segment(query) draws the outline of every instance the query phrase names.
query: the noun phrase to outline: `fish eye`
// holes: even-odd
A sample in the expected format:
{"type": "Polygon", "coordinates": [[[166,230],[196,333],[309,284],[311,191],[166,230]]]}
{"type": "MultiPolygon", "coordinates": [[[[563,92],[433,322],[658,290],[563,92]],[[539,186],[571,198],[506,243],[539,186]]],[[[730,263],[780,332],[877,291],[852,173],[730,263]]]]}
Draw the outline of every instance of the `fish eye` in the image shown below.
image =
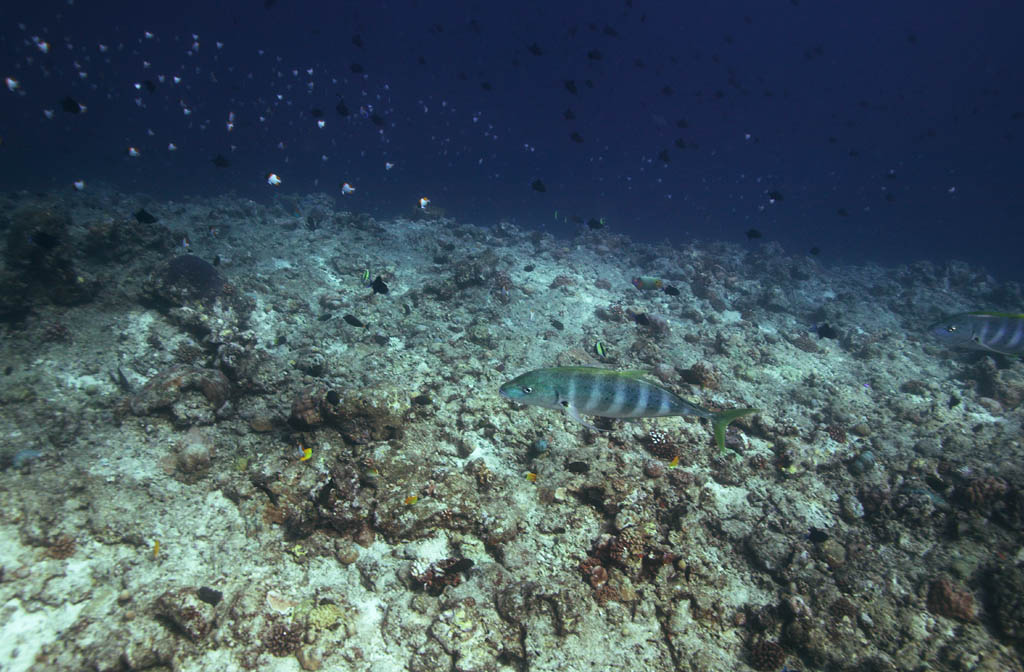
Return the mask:
{"type": "Polygon", "coordinates": [[[522,392],[527,395],[532,394],[533,390],[533,388],[528,386],[525,386],[521,388],[522,392]]]}

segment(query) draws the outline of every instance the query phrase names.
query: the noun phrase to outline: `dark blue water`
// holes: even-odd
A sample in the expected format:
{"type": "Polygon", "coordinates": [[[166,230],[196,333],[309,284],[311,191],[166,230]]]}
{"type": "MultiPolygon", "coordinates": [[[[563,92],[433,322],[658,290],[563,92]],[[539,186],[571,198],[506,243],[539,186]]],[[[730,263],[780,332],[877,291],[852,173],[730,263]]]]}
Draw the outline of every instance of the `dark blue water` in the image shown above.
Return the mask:
{"type": "Polygon", "coordinates": [[[823,263],[871,260],[886,263],[957,258],[985,267],[1002,279],[1024,279],[1018,255],[1024,241],[1024,171],[1020,157],[1024,130],[1024,51],[1018,39],[1024,4],[997,2],[822,3],[800,0],[705,3],[641,2],[550,3],[306,2],[288,0],[221,3],[44,2],[0,8],[1,76],[18,80],[15,90],[0,90],[0,171],[5,189],[70,190],[77,179],[165,197],[231,192],[265,202],[275,194],[325,191],[346,199],[345,207],[382,216],[410,213],[422,195],[459,220],[486,225],[504,219],[569,235],[590,218],[604,218],[609,229],[648,240],[728,239],[755,246],[774,239],[795,253],[818,248],[823,263]],[[89,108],[78,115],[61,108],[66,97],[89,108]],[[271,171],[283,181],[277,188],[265,183],[271,171]],[[340,183],[349,182],[357,192],[342,197],[340,183]],[[764,237],[748,241],[744,233],[753,227],[764,237]],[[231,166],[213,165],[220,154],[231,166]]]}

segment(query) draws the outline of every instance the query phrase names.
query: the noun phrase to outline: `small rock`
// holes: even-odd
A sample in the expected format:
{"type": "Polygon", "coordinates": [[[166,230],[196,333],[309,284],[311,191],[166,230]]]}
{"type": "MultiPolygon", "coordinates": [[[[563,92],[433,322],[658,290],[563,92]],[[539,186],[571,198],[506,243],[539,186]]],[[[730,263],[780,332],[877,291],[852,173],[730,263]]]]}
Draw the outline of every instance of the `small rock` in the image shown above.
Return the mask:
{"type": "Polygon", "coordinates": [[[1003,412],[1003,408],[999,401],[988,397],[978,397],[978,404],[992,415],[1001,415],[1003,412]]]}
{"type": "Polygon", "coordinates": [[[319,669],[322,661],[322,654],[316,647],[302,647],[296,653],[296,658],[303,670],[312,671],[319,669]]]}
{"type": "Polygon", "coordinates": [[[855,424],[849,428],[849,432],[857,436],[863,437],[867,437],[871,434],[871,430],[868,424],[863,422],[855,424]]]}
{"type": "Polygon", "coordinates": [[[840,500],[840,511],[842,518],[848,522],[854,522],[863,518],[865,514],[864,507],[862,503],[856,496],[847,494],[842,496],[840,500]]]}
{"type": "Polygon", "coordinates": [[[339,562],[344,565],[350,565],[358,560],[359,552],[356,545],[346,540],[339,543],[335,549],[336,556],[339,562]]]}
{"type": "Polygon", "coordinates": [[[664,466],[659,459],[647,459],[644,463],[643,469],[646,476],[650,478],[658,478],[664,474],[664,466]]]}

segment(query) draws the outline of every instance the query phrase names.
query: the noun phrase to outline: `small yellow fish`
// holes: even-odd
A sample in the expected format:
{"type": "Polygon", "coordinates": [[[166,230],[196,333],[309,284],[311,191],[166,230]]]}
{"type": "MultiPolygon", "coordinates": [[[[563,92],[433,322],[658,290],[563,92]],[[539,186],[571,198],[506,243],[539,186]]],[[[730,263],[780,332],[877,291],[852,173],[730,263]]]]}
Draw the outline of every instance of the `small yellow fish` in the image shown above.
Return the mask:
{"type": "Polygon", "coordinates": [[[404,504],[408,506],[414,505],[419,499],[417,495],[410,495],[404,499],[404,504]]]}
{"type": "Polygon", "coordinates": [[[299,450],[301,454],[298,461],[306,461],[310,459],[312,455],[312,449],[300,444],[296,446],[299,450]]]}
{"type": "Polygon", "coordinates": [[[677,455],[671,460],[669,464],[669,468],[675,468],[678,466],[679,462],[679,456],[677,455]]]}
{"type": "Polygon", "coordinates": [[[155,540],[153,546],[153,556],[155,560],[158,556],[160,548],[160,544],[159,540],[155,540]]]}
{"type": "Polygon", "coordinates": [[[533,472],[527,472],[526,475],[526,479],[530,482],[536,482],[537,478],[537,474],[533,472]]]}
{"type": "Polygon", "coordinates": [[[425,210],[430,203],[430,199],[426,197],[421,197],[419,200],[419,208],[425,210]]]}

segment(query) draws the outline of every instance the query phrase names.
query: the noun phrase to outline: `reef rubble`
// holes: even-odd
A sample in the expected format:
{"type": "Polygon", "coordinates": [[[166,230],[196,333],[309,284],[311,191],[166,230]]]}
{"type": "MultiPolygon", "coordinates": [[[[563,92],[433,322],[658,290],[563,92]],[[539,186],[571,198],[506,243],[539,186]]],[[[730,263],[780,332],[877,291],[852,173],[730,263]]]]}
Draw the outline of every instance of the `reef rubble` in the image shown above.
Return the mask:
{"type": "Polygon", "coordinates": [[[1018,358],[949,349],[929,340],[925,327],[941,314],[974,309],[1024,311],[1021,289],[961,263],[831,267],[773,243],[640,243],[605,227],[564,240],[505,221],[462,223],[430,209],[387,221],[341,210],[326,195],[279,196],[269,205],[231,197],[163,201],[96,188],[83,195],[0,195],[3,384],[0,388],[0,659],[5,670],[407,669],[416,672],[616,669],[677,670],[1024,670],[1024,446],[1024,366],[1018,358]],[[644,370],[672,390],[714,411],[743,405],[765,409],[730,426],[724,454],[715,449],[708,426],[690,417],[599,422],[595,432],[554,411],[514,406],[496,393],[501,383],[529,369],[570,364],[644,370]],[[638,289],[631,280],[642,275],[673,289],[638,289]],[[142,207],[154,222],[131,217],[142,207]]]}

